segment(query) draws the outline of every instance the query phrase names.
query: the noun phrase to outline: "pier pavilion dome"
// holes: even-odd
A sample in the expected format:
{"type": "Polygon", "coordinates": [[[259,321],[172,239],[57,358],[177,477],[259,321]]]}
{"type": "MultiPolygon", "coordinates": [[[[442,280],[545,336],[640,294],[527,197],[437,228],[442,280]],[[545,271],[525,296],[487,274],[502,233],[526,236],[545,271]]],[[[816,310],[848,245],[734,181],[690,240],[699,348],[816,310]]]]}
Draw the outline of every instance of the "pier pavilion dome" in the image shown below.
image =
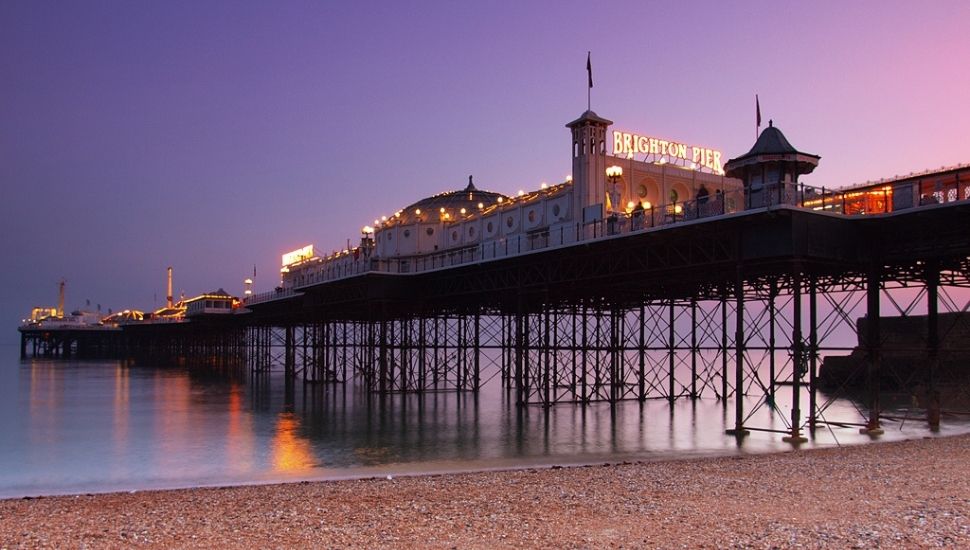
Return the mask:
{"type": "Polygon", "coordinates": [[[498,203],[510,198],[500,193],[477,189],[473,183],[471,175],[468,184],[464,189],[440,193],[420,200],[404,208],[394,220],[395,224],[407,224],[437,220],[442,208],[453,217],[456,217],[463,207],[467,214],[472,214],[498,203]]]}
{"type": "Polygon", "coordinates": [[[799,182],[799,176],[811,173],[818,165],[821,156],[799,151],[792,146],[781,131],[769,120],[769,126],[762,132],[749,152],[739,157],[730,160],[724,165],[725,175],[743,181],[745,208],[759,207],[782,203],[793,204],[797,201],[797,193],[799,182]]]}
{"type": "Polygon", "coordinates": [[[802,152],[794,148],[779,129],[773,126],[773,121],[769,121],[769,126],[759,136],[756,142],[749,152],[739,157],[729,160],[725,165],[725,175],[746,181],[749,172],[756,167],[759,171],[762,165],[767,163],[776,164],[784,164],[786,173],[793,174],[807,174],[812,172],[819,163],[820,156],[802,152]]]}

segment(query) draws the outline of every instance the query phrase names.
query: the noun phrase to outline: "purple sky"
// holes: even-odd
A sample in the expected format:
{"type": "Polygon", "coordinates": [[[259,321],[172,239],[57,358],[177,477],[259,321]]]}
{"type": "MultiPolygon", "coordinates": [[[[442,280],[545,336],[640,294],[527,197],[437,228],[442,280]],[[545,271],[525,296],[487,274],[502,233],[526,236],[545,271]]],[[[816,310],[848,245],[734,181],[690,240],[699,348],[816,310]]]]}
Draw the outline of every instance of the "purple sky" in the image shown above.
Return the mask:
{"type": "Polygon", "coordinates": [[[221,287],[238,294],[254,263],[258,265],[257,291],[275,287],[280,253],[313,242],[322,251],[340,248],[365,224],[429,194],[464,186],[470,173],[479,187],[510,193],[564,177],[570,171],[568,123],[586,108],[586,50],[593,50],[593,109],[625,130],[720,148],[729,158],[746,152],[754,140],[754,93],[760,94],[764,119],[772,118],[798,149],[822,155],[821,166],[805,182],[832,187],[970,160],[966,137],[970,122],[970,42],[965,38],[970,9],[968,2],[694,3],[517,2],[483,7],[454,2],[416,7],[397,2],[337,6],[316,2],[76,2],[11,1],[0,3],[0,253],[0,342],[16,339],[14,326],[32,305],[55,304],[57,280],[68,279],[68,308],[82,306],[86,298],[105,307],[150,309],[164,301],[165,266],[175,266],[176,291],[190,295],[221,287]]]}

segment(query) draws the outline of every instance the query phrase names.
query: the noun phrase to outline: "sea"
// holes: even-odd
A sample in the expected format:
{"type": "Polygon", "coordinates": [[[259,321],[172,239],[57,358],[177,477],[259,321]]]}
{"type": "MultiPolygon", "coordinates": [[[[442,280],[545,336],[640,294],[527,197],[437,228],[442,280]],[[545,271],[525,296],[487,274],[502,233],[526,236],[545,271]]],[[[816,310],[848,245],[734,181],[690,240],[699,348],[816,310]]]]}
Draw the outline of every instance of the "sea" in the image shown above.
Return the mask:
{"type": "MultiPolygon", "coordinates": [[[[478,394],[452,392],[385,396],[374,395],[353,384],[307,385],[287,382],[281,374],[254,375],[244,371],[208,371],[169,365],[136,365],[121,361],[20,359],[17,346],[0,346],[0,498],[353,478],[676,459],[789,451],[794,447],[782,441],[783,433],[756,430],[741,440],[724,432],[734,425],[734,403],[713,398],[665,400],[517,407],[498,377],[491,377],[478,394]]],[[[904,396],[888,396],[883,400],[890,417],[880,441],[970,433],[969,422],[945,417],[941,431],[929,432],[924,415],[904,396]]],[[[746,398],[747,425],[770,430],[787,430],[791,387],[779,388],[774,408],[761,395],[746,398]]],[[[800,449],[871,443],[873,439],[853,426],[821,425],[800,449]]],[[[827,422],[861,422],[865,410],[859,402],[820,394],[827,422]]],[[[807,395],[802,395],[802,408],[807,411],[807,395]]]]}

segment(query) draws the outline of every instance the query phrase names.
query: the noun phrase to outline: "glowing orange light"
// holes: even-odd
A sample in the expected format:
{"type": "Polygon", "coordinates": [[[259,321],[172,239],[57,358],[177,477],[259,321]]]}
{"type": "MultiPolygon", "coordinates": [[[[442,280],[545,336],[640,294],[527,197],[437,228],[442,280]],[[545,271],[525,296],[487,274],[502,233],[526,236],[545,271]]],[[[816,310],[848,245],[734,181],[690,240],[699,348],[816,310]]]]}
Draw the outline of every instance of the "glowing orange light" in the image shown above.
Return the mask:
{"type": "Polygon", "coordinates": [[[278,417],[273,438],[271,442],[272,459],[275,470],[279,472],[297,472],[312,469],[316,461],[310,444],[298,435],[299,421],[292,413],[281,413],[278,417]]]}

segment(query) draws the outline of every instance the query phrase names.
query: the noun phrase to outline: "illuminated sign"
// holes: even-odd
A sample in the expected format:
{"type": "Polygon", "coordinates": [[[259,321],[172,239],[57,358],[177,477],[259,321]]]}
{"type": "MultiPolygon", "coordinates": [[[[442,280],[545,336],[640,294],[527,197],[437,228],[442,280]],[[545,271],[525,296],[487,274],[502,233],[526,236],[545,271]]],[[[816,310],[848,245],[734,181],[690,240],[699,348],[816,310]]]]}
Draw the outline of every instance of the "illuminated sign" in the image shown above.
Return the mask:
{"type": "Polygon", "coordinates": [[[625,156],[632,159],[635,154],[652,155],[656,157],[672,159],[679,159],[692,163],[696,167],[706,168],[717,174],[724,174],[721,161],[722,155],[721,151],[708,148],[693,146],[667,140],[618,131],[613,131],[613,155],[618,156],[625,156]]]}
{"type": "Polygon", "coordinates": [[[282,255],[282,264],[284,267],[298,263],[310,259],[314,256],[313,246],[312,244],[282,255]]]}

